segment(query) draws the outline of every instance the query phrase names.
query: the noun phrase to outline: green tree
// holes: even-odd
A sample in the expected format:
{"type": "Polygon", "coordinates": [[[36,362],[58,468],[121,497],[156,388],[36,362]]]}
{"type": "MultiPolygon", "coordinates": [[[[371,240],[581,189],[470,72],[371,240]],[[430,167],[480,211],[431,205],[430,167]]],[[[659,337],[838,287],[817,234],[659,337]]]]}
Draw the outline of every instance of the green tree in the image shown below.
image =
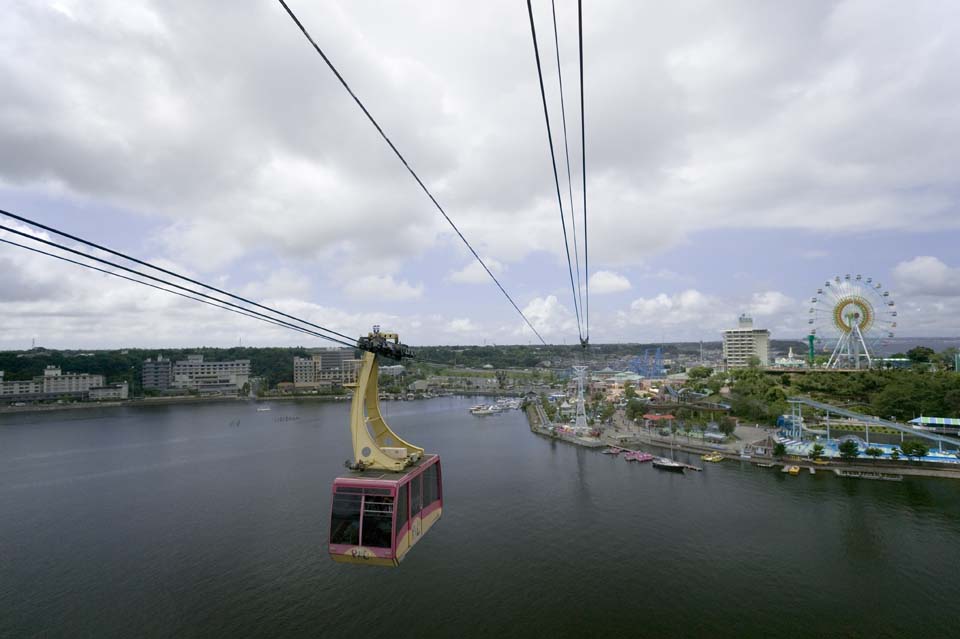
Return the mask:
{"type": "Polygon", "coordinates": [[[955,347],[950,347],[937,355],[936,360],[945,370],[954,370],[956,361],[955,358],[959,350],[955,347]]]}
{"type": "Polygon", "coordinates": [[[773,455],[778,458],[780,458],[786,455],[786,448],[784,444],[780,442],[777,442],[774,447],[773,451],[773,455]]]}
{"type": "Polygon", "coordinates": [[[728,416],[724,416],[719,420],[718,425],[721,432],[730,437],[735,431],[737,423],[736,419],[728,416]]]}
{"type": "Polygon", "coordinates": [[[891,458],[894,460],[899,460],[900,456],[900,452],[898,449],[894,449],[891,453],[891,458]]]}
{"type": "Polygon", "coordinates": [[[624,387],[624,396],[626,400],[630,400],[636,398],[637,396],[636,390],[632,384],[627,383],[624,387]]]}
{"type": "Polygon", "coordinates": [[[875,459],[876,459],[883,455],[883,450],[875,447],[869,447],[865,450],[865,454],[875,459]]]}
{"type": "Polygon", "coordinates": [[[855,440],[849,439],[839,445],[839,452],[842,459],[849,460],[857,458],[859,454],[859,446],[855,440]]]}
{"type": "Polygon", "coordinates": [[[549,401],[545,394],[540,394],[540,401],[544,411],[547,417],[551,422],[555,420],[558,411],[557,407],[554,403],[549,401]]]}
{"type": "Polygon", "coordinates": [[[599,418],[601,422],[605,422],[611,418],[615,412],[615,408],[613,404],[607,403],[603,405],[600,413],[599,418]]]}
{"type": "Polygon", "coordinates": [[[691,368],[686,371],[689,382],[696,383],[701,383],[709,378],[713,373],[713,368],[702,366],[697,366],[691,368]]]}
{"type": "Polygon", "coordinates": [[[635,420],[641,417],[645,412],[646,404],[640,400],[635,398],[628,401],[625,411],[626,419],[635,420]]]}
{"type": "Polygon", "coordinates": [[[906,355],[913,363],[926,363],[931,362],[935,355],[935,351],[929,347],[917,346],[907,351],[906,355]]]}
{"type": "Polygon", "coordinates": [[[825,449],[823,445],[817,443],[813,445],[813,446],[809,454],[810,459],[815,460],[820,459],[823,455],[825,449]]]}
{"type": "Polygon", "coordinates": [[[901,445],[901,449],[904,455],[905,455],[909,458],[917,457],[918,458],[926,456],[929,451],[929,447],[925,444],[916,440],[908,440],[901,445]]]}

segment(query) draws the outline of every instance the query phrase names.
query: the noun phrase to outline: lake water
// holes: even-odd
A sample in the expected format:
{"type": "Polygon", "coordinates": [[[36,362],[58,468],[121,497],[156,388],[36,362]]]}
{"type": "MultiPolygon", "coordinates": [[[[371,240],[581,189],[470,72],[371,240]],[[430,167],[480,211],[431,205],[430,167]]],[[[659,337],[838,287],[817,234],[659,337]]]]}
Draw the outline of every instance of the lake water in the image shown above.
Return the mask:
{"type": "Polygon", "coordinates": [[[385,404],[386,418],[402,436],[442,455],[445,516],[397,570],[334,564],[326,554],[330,483],[350,455],[346,404],[274,402],[266,413],[247,403],[81,410],[40,414],[0,415],[0,637],[570,637],[673,636],[696,637],[849,637],[960,637],[960,482],[910,478],[901,483],[842,480],[824,473],[793,477],[739,463],[708,464],[703,473],[676,475],[531,435],[520,411],[481,419],[466,413],[474,398],[385,404]]]}

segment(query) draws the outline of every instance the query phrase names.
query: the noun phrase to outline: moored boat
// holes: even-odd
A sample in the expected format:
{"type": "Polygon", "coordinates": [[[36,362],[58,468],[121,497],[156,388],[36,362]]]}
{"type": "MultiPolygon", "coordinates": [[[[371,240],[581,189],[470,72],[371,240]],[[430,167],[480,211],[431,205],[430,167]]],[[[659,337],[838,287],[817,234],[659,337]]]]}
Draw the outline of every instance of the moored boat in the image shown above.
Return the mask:
{"type": "Polygon", "coordinates": [[[657,458],[652,461],[652,465],[656,468],[667,471],[683,473],[686,467],[685,465],[667,458],[657,458]]]}

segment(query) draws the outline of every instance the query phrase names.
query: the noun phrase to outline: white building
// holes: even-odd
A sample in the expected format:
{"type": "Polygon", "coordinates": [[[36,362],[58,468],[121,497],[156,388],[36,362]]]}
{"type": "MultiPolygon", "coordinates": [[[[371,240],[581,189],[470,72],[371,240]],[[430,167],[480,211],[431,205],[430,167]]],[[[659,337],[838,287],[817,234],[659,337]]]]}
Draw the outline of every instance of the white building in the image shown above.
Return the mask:
{"type": "Polygon", "coordinates": [[[795,356],[792,348],[790,346],[787,357],[776,358],[774,361],[775,362],[775,366],[785,368],[801,368],[805,366],[805,361],[802,359],[795,356]]]}
{"type": "Polygon", "coordinates": [[[218,362],[204,361],[203,355],[189,355],[187,359],[175,362],[172,371],[171,387],[184,390],[188,390],[206,394],[229,393],[235,393],[239,391],[249,382],[250,374],[250,360],[239,360],[218,362]]]}
{"type": "Polygon", "coordinates": [[[84,373],[63,373],[60,367],[51,365],[46,367],[42,376],[37,376],[28,381],[5,381],[0,373],[0,397],[7,399],[41,400],[71,397],[69,398],[85,399],[89,397],[92,388],[103,387],[105,383],[103,375],[84,373]]]}
{"type": "Polygon", "coordinates": [[[129,396],[129,391],[128,384],[125,380],[124,382],[98,387],[94,387],[89,390],[89,399],[94,401],[115,400],[126,400],[129,396]]]}
{"type": "Polygon", "coordinates": [[[769,362],[769,330],[754,328],[752,318],[742,313],[739,319],[737,328],[725,330],[723,334],[723,357],[728,368],[745,368],[749,366],[752,358],[757,358],[761,366],[766,366],[769,362]]]}
{"type": "Polygon", "coordinates": [[[319,388],[356,382],[359,370],[360,360],[355,358],[353,349],[327,349],[313,352],[309,358],[294,357],[293,365],[294,371],[294,385],[296,389],[307,390],[315,390],[319,388]]]}
{"type": "Polygon", "coordinates": [[[83,373],[63,373],[59,366],[46,366],[42,379],[43,393],[88,393],[91,388],[103,386],[105,382],[103,375],[83,373]]]}

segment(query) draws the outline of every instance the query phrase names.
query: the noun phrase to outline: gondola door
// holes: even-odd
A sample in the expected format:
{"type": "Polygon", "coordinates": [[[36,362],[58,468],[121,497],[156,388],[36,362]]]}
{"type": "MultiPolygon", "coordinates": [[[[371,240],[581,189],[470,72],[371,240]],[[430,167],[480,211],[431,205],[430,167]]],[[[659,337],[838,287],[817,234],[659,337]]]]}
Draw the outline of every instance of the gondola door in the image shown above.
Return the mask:
{"type": "Polygon", "coordinates": [[[397,489],[395,535],[395,557],[398,563],[409,550],[411,545],[409,510],[410,505],[409,501],[410,487],[409,481],[401,484],[397,489]]]}
{"type": "Polygon", "coordinates": [[[421,513],[423,505],[422,496],[422,480],[423,478],[422,473],[416,476],[409,482],[410,490],[410,545],[412,546],[418,542],[422,533],[422,524],[421,513]]]}

